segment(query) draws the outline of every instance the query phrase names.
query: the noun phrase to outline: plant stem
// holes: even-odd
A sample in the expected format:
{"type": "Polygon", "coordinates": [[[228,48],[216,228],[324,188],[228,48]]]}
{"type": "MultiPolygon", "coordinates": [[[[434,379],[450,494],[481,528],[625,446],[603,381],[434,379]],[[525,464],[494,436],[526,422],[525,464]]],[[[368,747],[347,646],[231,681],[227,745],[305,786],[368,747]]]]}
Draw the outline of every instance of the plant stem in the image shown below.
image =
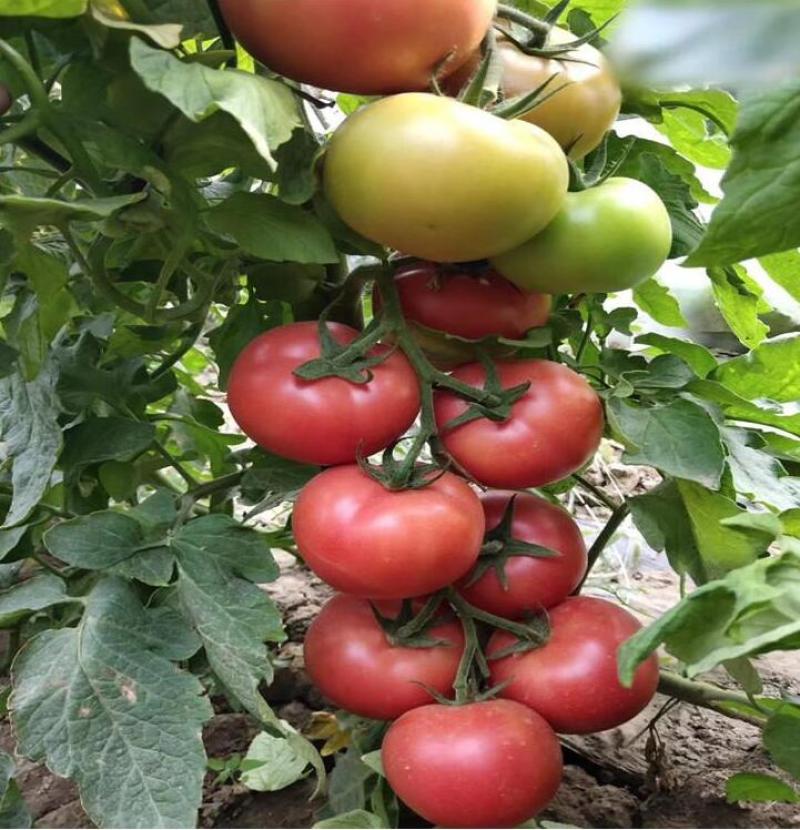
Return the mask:
{"type": "Polygon", "coordinates": [[[194,477],[169,451],[160,441],[154,440],[153,445],[158,452],[169,464],[184,480],[190,488],[194,488],[198,486],[198,482],[194,477]]]}
{"type": "Polygon", "coordinates": [[[460,617],[468,616],[475,620],[481,621],[493,627],[507,631],[522,640],[534,641],[534,635],[530,628],[526,625],[503,618],[477,608],[466,601],[452,586],[447,591],[447,599],[449,603],[460,617]]]}
{"type": "Polygon", "coordinates": [[[234,55],[226,61],[225,65],[231,68],[235,68],[237,64],[236,51],[236,42],[220,10],[217,0],[208,0],[208,5],[215,23],[219,32],[222,43],[225,49],[233,51],[234,55]]]}
{"type": "Polygon", "coordinates": [[[582,476],[576,474],[572,477],[578,484],[589,492],[601,503],[612,511],[618,508],[620,505],[609,497],[598,487],[593,484],[582,476]]]}
{"type": "Polygon", "coordinates": [[[232,489],[240,484],[244,475],[244,471],[238,471],[198,485],[192,488],[187,495],[191,496],[195,501],[215,493],[232,489]]]}
{"type": "Polygon", "coordinates": [[[512,6],[502,3],[497,6],[497,16],[518,24],[528,29],[543,41],[549,33],[551,28],[547,23],[536,18],[512,6]]]}
{"type": "Polygon", "coordinates": [[[745,693],[724,689],[705,682],[690,680],[675,673],[661,670],[658,691],[665,695],[751,724],[758,727],[763,727],[767,719],[766,715],[762,718],[744,713],[737,712],[724,706],[725,702],[740,704],[753,708],[753,703],[745,693]]]}
{"type": "Polygon", "coordinates": [[[572,594],[579,594],[589,574],[607,545],[619,527],[631,511],[626,501],[614,508],[611,515],[588,551],[588,562],[586,572],[581,582],[572,594]]]}
{"type": "Polygon", "coordinates": [[[587,313],[587,320],[583,335],[575,355],[575,360],[578,365],[580,365],[585,351],[590,341],[593,325],[593,318],[592,311],[590,308],[587,313]]]}

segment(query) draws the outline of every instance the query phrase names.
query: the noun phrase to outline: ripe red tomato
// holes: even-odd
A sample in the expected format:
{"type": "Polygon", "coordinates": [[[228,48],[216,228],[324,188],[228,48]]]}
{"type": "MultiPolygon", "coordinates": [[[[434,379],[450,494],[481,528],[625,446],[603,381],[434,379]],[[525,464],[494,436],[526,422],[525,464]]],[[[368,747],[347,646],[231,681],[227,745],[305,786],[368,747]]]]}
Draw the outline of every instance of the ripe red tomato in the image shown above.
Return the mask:
{"type": "MultiPolygon", "coordinates": [[[[435,263],[421,261],[399,267],[394,277],[404,315],[407,320],[466,339],[476,340],[495,335],[513,339],[521,339],[528,330],[546,324],[551,306],[551,296],[524,292],[492,270],[486,269],[474,274],[459,268],[448,268],[435,263]]],[[[374,296],[380,307],[380,296],[376,286],[374,296]]]]}
{"type": "MultiPolygon", "coordinates": [[[[427,689],[433,689],[446,697],[450,695],[464,646],[464,637],[461,624],[453,618],[439,622],[427,630],[426,635],[443,643],[429,648],[392,645],[376,619],[369,601],[341,593],[328,601],[307,632],[304,644],[305,666],[312,680],[326,698],[338,706],[359,716],[381,720],[392,720],[413,708],[431,703],[433,699],[427,689]]],[[[384,603],[378,608],[384,616],[395,617],[399,611],[399,603],[384,603]]]]}
{"type": "Polygon", "coordinates": [[[492,567],[470,586],[470,574],[459,583],[459,592],[474,606],[503,617],[514,619],[559,604],[576,588],[586,571],[587,555],[584,539],[579,527],[566,510],[532,494],[516,494],[509,492],[489,492],[481,497],[486,519],[487,532],[500,524],[511,498],[515,496],[512,517],[511,535],[515,539],[544,546],[558,553],[556,558],[534,558],[527,556],[511,556],[504,563],[507,584],[505,588],[492,567]]]}
{"type": "Polygon", "coordinates": [[[479,499],[466,482],[454,474],[445,473],[424,488],[393,491],[386,489],[354,464],[325,470],[303,488],[294,508],[293,530],[302,558],[315,573],[339,591],[374,599],[397,599],[415,597],[434,592],[463,576],[475,562],[483,540],[484,518],[479,499]]]}
{"type": "MultiPolygon", "coordinates": [[[[603,409],[599,398],[582,376],[561,364],[544,360],[525,360],[497,363],[497,375],[504,390],[531,381],[531,388],[512,407],[511,416],[502,423],[483,418],[445,430],[446,424],[462,414],[468,407],[468,402],[448,391],[436,392],[435,415],[444,446],[458,464],[479,482],[494,487],[519,489],[544,485],[561,479],[573,473],[589,461],[599,446],[604,426],[603,409]]],[[[472,363],[456,369],[452,376],[474,387],[483,387],[486,375],[482,364],[472,363]]]]}
{"type": "MultiPolygon", "coordinates": [[[[372,369],[373,377],[367,384],[357,384],[335,377],[308,382],[293,375],[294,369],[321,355],[317,325],[314,321],[281,326],[266,332],[251,342],[238,357],[229,378],[228,401],[233,416],[244,432],[266,450],[297,461],[320,465],[329,465],[353,462],[359,452],[366,456],[386,447],[412,425],[420,406],[419,384],[413,369],[403,354],[397,351],[372,369]]],[[[332,322],[329,330],[340,345],[351,342],[359,335],[355,329],[332,322]]],[[[387,346],[377,346],[373,354],[388,350],[387,346]]]]}
{"type": "Polygon", "coordinates": [[[481,42],[490,24],[497,0],[382,0],[378,3],[373,0],[220,0],[220,7],[233,33],[255,57],[277,73],[325,89],[369,95],[380,95],[428,88],[433,74],[438,70],[443,77],[460,67],[481,42]]]}
{"type": "Polygon", "coordinates": [[[533,711],[510,701],[491,700],[457,706],[434,704],[411,710],[396,721],[387,732],[382,749],[382,761],[389,785],[409,807],[437,827],[514,827],[526,821],[542,810],[554,796],[561,782],[562,768],[561,750],[553,732],[544,720],[533,711]]]}
{"type": "Polygon", "coordinates": [[[502,696],[524,704],[543,716],[558,733],[585,734],[613,728],[631,719],[646,707],[655,694],[659,673],[657,657],[652,656],[638,668],[632,688],[627,689],[620,684],[617,671],[617,655],[620,645],[642,628],[635,617],[624,609],[608,601],[590,597],[579,596],[569,598],[549,611],[551,634],[548,643],[535,650],[491,661],[491,656],[515,642],[514,635],[498,630],[490,639],[487,650],[490,661],[492,685],[511,681],[501,692],[502,696]]]}

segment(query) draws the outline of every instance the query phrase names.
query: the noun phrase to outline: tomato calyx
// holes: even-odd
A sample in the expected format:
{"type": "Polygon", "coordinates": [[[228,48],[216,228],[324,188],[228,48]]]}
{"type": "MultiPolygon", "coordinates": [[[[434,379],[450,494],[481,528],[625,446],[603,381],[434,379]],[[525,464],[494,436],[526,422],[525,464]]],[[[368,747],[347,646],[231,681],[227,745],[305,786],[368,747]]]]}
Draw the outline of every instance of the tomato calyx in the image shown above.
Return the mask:
{"type": "MultiPolygon", "coordinates": [[[[485,418],[495,422],[504,422],[511,417],[513,405],[519,401],[531,388],[530,380],[505,390],[501,385],[495,365],[489,356],[481,351],[480,360],[485,370],[485,377],[483,389],[485,395],[483,400],[476,400],[471,396],[465,396],[471,403],[464,412],[444,425],[443,430],[448,431],[467,423],[485,418]]],[[[447,387],[457,395],[461,395],[459,390],[448,383],[447,387]]]]}
{"type": "Polygon", "coordinates": [[[447,645],[447,641],[429,636],[427,632],[434,621],[442,604],[442,596],[440,592],[430,596],[418,613],[414,613],[411,599],[406,599],[402,601],[400,613],[395,618],[383,616],[375,604],[370,603],[374,617],[384,632],[387,639],[392,646],[411,648],[429,648],[447,645]]]}
{"type": "Polygon", "coordinates": [[[559,552],[547,547],[515,538],[512,533],[513,513],[517,496],[513,495],[505,509],[500,523],[486,534],[485,541],[480,553],[478,562],[464,587],[470,587],[480,580],[492,568],[503,589],[507,591],[509,587],[506,566],[508,559],[512,557],[555,558],[561,556],[559,552]]]}
{"type": "Polygon", "coordinates": [[[609,163],[608,152],[608,135],[606,135],[600,145],[587,158],[589,164],[582,169],[569,155],[573,145],[581,140],[578,135],[572,144],[565,148],[569,169],[569,184],[568,188],[570,192],[579,192],[602,184],[608,179],[614,176],[627,158],[636,140],[636,137],[627,137],[622,142],[621,151],[609,163]]]}
{"type": "Polygon", "coordinates": [[[371,369],[385,361],[392,353],[394,349],[388,349],[379,354],[369,356],[369,350],[378,343],[385,333],[384,327],[377,321],[372,321],[358,339],[343,347],[335,341],[328,327],[324,313],[319,319],[319,333],[321,356],[305,363],[294,370],[294,375],[308,382],[330,377],[337,377],[358,385],[369,383],[373,377],[371,369]]]}

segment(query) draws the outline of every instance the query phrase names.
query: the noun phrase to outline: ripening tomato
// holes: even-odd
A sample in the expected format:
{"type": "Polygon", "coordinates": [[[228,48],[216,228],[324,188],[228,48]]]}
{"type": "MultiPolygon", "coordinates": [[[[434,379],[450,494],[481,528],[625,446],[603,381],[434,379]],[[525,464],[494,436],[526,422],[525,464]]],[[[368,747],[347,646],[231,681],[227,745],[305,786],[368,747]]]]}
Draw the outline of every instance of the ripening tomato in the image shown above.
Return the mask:
{"type": "Polygon", "coordinates": [[[496,0],[381,0],[377,3],[373,0],[220,0],[220,8],[233,33],[256,58],[280,75],[324,89],[368,95],[381,95],[429,88],[432,76],[444,77],[459,68],[482,41],[494,15],[496,0]]]}
{"type": "MultiPolygon", "coordinates": [[[[392,644],[376,619],[369,601],[341,593],[327,602],[308,630],[304,643],[305,666],[312,680],[322,694],[337,706],[362,717],[384,720],[395,719],[410,709],[433,702],[429,688],[446,697],[450,695],[464,646],[462,625],[452,617],[432,625],[424,634],[440,644],[429,647],[412,647],[392,644]]],[[[383,602],[378,609],[383,616],[396,617],[401,604],[383,602]]]]}
{"type": "MultiPolygon", "coordinates": [[[[528,94],[552,78],[541,94],[549,97],[520,118],[545,129],[574,160],[582,158],[599,145],[619,114],[622,97],[620,87],[609,63],[599,50],[587,43],[556,58],[547,58],[526,54],[504,37],[496,42],[502,73],[501,87],[505,98],[510,99],[528,94]]],[[[447,90],[454,93],[466,83],[477,68],[482,57],[477,51],[469,62],[448,78],[445,84],[447,90]]],[[[575,40],[577,36],[565,29],[552,27],[545,46],[558,47],[575,40]]]]}
{"type": "Polygon", "coordinates": [[[395,721],[387,733],[382,746],[382,761],[388,782],[400,799],[423,818],[439,827],[484,828],[513,827],[522,824],[546,807],[558,790],[562,774],[562,755],[556,736],[544,720],[530,709],[507,700],[490,700],[457,706],[433,704],[411,710],[395,721]]]}
{"type": "Polygon", "coordinates": [[[444,97],[421,93],[410,93],[383,99],[354,112],[335,132],[327,150],[324,166],[324,191],[342,220],[365,237],[411,256],[442,262],[478,260],[499,254],[519,245],[550,223],[563,204],[569,179],[566,158],[557,143],[544,131],[523,121],[505,121],[479,109],[444,97]]]}
{"type": "MultiPolygon", "coordinates": [[[[550,312],[551,298],[546,295],[525,293],[490,269],[484,269],[473,273],[458,267],[450,268],[431,262],[417,262],[399,267],[395,275],[395,282],[404,316],[408,320],[430,328],[471,340],[494,336],[516,339],[522,338],[528,330],[545,324],[550,312]]],[[[379,293],[376,286],[375,297],[379,300],[379,293]]]]}
{"type": "MultiPolygon", "coordinates": [[[[297,461],[320,465],[351,463],[361,453],[366,456],[386,447],[412,425],[420,406],[419,384],[412,366],[401,352],[395,351],[383,362],[372,368],[373,378],[361,385],[334,376],[309,382],[294,375],[294,369],[321,355],[317,322],[299,322],[271,329],[253,340],[238,357],[231,372],[228,385],[228,401],[233,417],[245,433],[266,450],[297,461]]],[[[338,344],[351,343],[359,334],[356,330],[338,323],[330,323],[328,328],[338,344]]],[[[377,345],[373,353],[379,354],[390,347],[377,345]]]]}
{"type": "Polygon", "coordinates": [[[596,598],[579,596],[569,598],[548,612],[551,633],[548,642],[538,649],[493,660],[490,656],[515,643],[514,635],[499,630],[491,637],[487,650],[490,661],[492,684],[508,683],[500,693],[503,697],[523,703],[544,717],[557,732],[568,734],[586,734],[610,729],[628,721],[644,709],[655,694],[659,677],[658,659],[653,655],[638,668],[631,689],[624,688],[618,679],[617,656],[620,646],[642,628],[632,614],[611,602],[596,598]]]}
{"type": "Polygon", "coordinates": [[[503,563],[507,583],[505,587],[494,569],[490,568],[474,583],[469,574],[459,584],[459,591],[472,605],[499,616],[514,619],[554,606],[563,601],[579,584],[587,568],[587,551],[581,530],[566,510],[532,494],[495,491],[484,494],[481,499],[485,514],[487,532],[494,529],[501,523],[510,501],[514,497],[511,530],[511,538],[547,547],[558,554],[554,557],[511,556],[503,563]]]}
{"type": "MultiPolygon", "coordinates": [[[[466,341],[498,336],[513,339],[521,339],[529,329],[544,325],[549,317],[551,297],[523,292],[491,269],[470,270],[459,266],[443,266],[432,262],[417,261],[399,267],[395,274],[395,282],[404,316],[416,341],[435,365],[448,369],[477,359],[476,348],[466,341]]],[[[492,346],[489,352],[497,356],[508,356],[512,347],[492,346]]],[[[373,293],[373,308],[380,309],[382,304],[377,284],[373,293]]]]}
{"type": "MultiPolygon", "coordinates": [[[[523,360],[496,363],[496,370],[502,388],[506,390],[530,381],[530,389],[512,406],[510,418],[501,422],[482,418],[448,429],[447,424],[464,413],[469,403],[449,391],[441,390],[435,393],[435,418],[443,444],[455,461],[478,482],[492,487],[520,489],[540,486],[557,481],[575,472],[590,460],[598,448],[604,429],[603,409],[599,398],[583,377],[562,364],[544,360],[523,360]]],[[[471,363],[453,371],[453,377],[474,387],[483,388],[487,376],[482,364],[471,363]]]]}
{"type": "Polygon", "coordinates": [[[296,503],[292,520],[295,539],[304,561],[318,576],[340,591],[373,599],[398,599],[415,597],[434,592],[463,576],[475,562],[483,540],[484,516],[478,497],[465,481],[448,471],[421,489],[388,490],[356,465],[331,468],[318,475],[303,488],[296,503]]]}
{"type": "Polygon", "coordinates": [[[670,251],[672,240],[671,218],[658,194],[645,184],[633,179],[617,177],[584,191],[569,193],[563,208],[543,231],[521,245],[495,257],[492,262],[500,273],[526,291],[600,293],[625,290],[653,276],[664,263],[670,251]]]}

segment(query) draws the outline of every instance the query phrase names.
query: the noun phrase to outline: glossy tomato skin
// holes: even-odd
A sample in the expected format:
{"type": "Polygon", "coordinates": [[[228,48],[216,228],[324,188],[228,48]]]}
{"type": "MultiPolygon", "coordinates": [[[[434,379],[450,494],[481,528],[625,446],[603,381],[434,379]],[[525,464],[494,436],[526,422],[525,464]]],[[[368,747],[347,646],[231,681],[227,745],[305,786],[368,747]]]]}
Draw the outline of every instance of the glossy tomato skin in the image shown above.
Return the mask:
{"type": "Polygon", "coordinates": [[[438,827],[514,827],[533,817],[549,803],[560,785],[562,773],[562,753],[554,733],[543,719],[525,707],[507,700],[490,700],[458,706],[434,704],[414,709],[399,718],[390,728],[383,742],[382,759],[388,782],[400,799],[421,816],[438,827]]]}
{"type": "Polygon", "coordinates": [[[518,247],[492,259],[497,270],[524,290],[557,293],[583,292],[590,293],[623,291],[653,276],[664,263],[671,249],[672,233],[669,215],[658,194],[642,182],[617,176],[587,190],[568,194],[563,209],[543,231],[518,247]]]}
{"type": "Polygon", "coordinates": [[[492,20],[497,0],[382,0],[378,3],[373,0],[221,0],[220,7],[231,30],[251,54],[274,71],[289,78],[325,89],[368,95],[381,95],[429,88],[432,74],[438,70],[440,76],[446,75],[460,67],[481,42],[492,20]]]}
{"type": "MultiPolygon", "coordinates": [[[[530,389],[512,407],[510,418],[501,423],[482,418],[446,430],[446,425],[465,411],[467,403],[448,391],[438,391],[435,396],[435,417],[443,444],[458,464],[479,482],[491,487],[521,489],[540,486],[557,481],[575,472],[590,460],[598,448],[604,429],[603,409],[599,398],[584,378],[562,364],[544,360],[523,360],[496,363],[497,375],[504,390],[530,381],[530,389]]],[[[485,370],[481,364],[473,363],[457,368],[452,376],[470,385],[482,388],[485,382],[485,370]]]]}
{"type": "Polygon", "coordinates": [[[446,268],[432,262],[416,262],[397,269],[395,282],[404,316],[408,320],[430,328],[470,340],[479,340],[493,335],[520,340],[529,329],[544,325],[549,317],[551,302],[550,296],[524,292],[492,270],[484,270],[474,274],[458,267],[446,268]]]}
{"type": "Polygon", "coordinates": [[[610,729],[628,721],[644,709],[654,696],[658,683],[658,661],[654,655],[638,668],[632,688],[626,689],[620,684],[617,672],[617,655],[620,645],[642,628],[639,622],[626,610],[608,601],[590,597],[578,596],[569,598],[548,612],[551,634],[550,640],[539,649],[494,660],[490,656],[514,643],[514,636],[498,630],[491,638],[487,650],[490,661],[492,684],[511,682],[500,691],[502,696],[522,703],[542,715],[557,732],[568,734],[586,734],[610,729]]]}
{"type": "MultiPolygon", "coordinates": [[[[395,274],[395,282],[404,316],[415,339],[431,361],[439,368],[449,369],[478,359],[476,347],[467,341],[499,336],[511,339],[521,339],[529,329],[544,325],[548,319],[552,302],[549,296],[524,292],[491,269],[472,271],[456,266],[444,266],[432,262],[416,261],[399,267],[395,274]]],[[[511,347],[493,344],[481,346],[497,357],[507,356],[513,351],[511,347]]],[[[373,308],[380,309],[383,304],[376,284],[373,294],[373,308]]]]}
{"type": "MultiPolygon", "coordinates": [[[[460,623],[452,617],[428,628],[426,635],[443,644],[425,648],[392,645],[376,619],[368,600],[339,593],[327,602],[308,630],[304,643],[305,666],[312,680],[323,695],[339,707],[359,716],[380,720],[392,720],[413,708],[431,703],[433,699],[425,687],[433,689],[446,697],[451,696],[453,683],[464,646],[464,635],[460,623]]],[[[401,608],[397,602],[391,609],[382,604],[379,610],[384,616],[395,617],[401,608]]]]}
{"type": "Polygon", "coordinates": [[[365,237],[410,256],[441,262],[459,262],[482,259],[507,251],[533,236],[553,219],[565,200],[568,177],[567,161],[559,145],[543,130],[521,121],[505,121],[486,112],[448,98],[422,93],[410,93],[383,99],[354,112],[335,133],[327,150],[323,172],[325,193],[342,220],[365,237]]]}
{"type": "MultiPolygon", "coordinates": [[[[574,160],[582,158],[598,146],[618,116],[622,98],[621,90],[609,63],[599,50],[589,44],[584,44],[558,59],[526,55],[505,38],[499,38],[497,44],[502,70],[502,87],[506,100],[528,94],[552,78],[541,95],[555,93],[520,118],[545,129],[574,160]]],[[[445,82],[448,91],[455,91],[465,84],[480,62],[478,53],[445,82]]],[[[548,46],[558,46],[577,39],[575,34],[558,27],[553,27],[548,37],[548,46]]]]}
{"type": "Polygon", "coordinates": [[[310,481],[301,492],[293,512],[293,528],[298,547],[304,560],[317,575],[339,591],[374,599],[398,599],[415,597],[434,592],[463,576],[475,562],[482,542],[485,523],[479,498],[463,479],[447,472],[422,489],[389,491],[354,464],[326,470],[310,481]]]}
{"type": "MultiPolygon", "coordinates": [[[[320,356],[317,322],[299,322],[269,330],[252,341],[239,356],[231,372],[228,385],[228,401],[233,416],[244,432],[266,450],[297,461],[319,465],[352,463],[360,452],[366,456],[387,446],[413,423],[420,405],[418,380],[408,360],[398,351],[372,369],[373,379],[365,384],[357,384],[335,377],[310,382],[296,377],[293,371],[306,362],[320,356]]],[[[329,323],[330,330],[337,343],[347,344],[359,336],[356,330],[338,323],[329,323]]],[[[376,353],[389,347],[377,346],[376,353]]]]}
{"type": "Polygon", "coordinates": [[[487,532],[500,524],[511,498],[515,497],[512,518],[511,534],[513,538],[547,547],[559,554],[555,558],[535,558],[524,556],[510,556],[505,563],[507,587],[503,586],[494,569],[490,569],[476,582],[471,585],[469,575],[459,582],[458,590],[472,605],[499,616],[514,619],[549,608],[563,601],[579,584],[585,573],[587,565],[587,553],[584,539],[579,527],[566,510],[532,494],[503,491],[491,491],[480,496],[486,519],[487,532]]]}

